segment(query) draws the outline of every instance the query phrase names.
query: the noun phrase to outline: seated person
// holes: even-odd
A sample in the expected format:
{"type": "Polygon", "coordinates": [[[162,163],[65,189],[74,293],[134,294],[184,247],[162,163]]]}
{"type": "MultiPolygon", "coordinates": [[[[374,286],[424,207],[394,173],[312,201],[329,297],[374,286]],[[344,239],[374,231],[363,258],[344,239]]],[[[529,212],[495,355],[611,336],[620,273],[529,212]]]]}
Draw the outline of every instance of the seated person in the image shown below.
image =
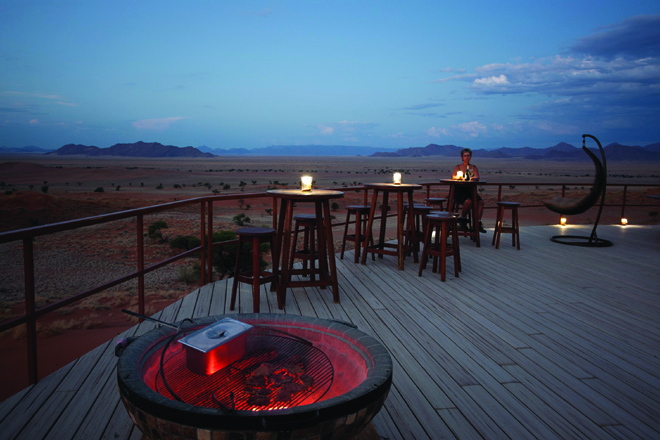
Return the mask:
{"type": "MultiPolygon", "coordinates": [[[[472,189],[465,186],[456,185],[454,191],[454,201],[458,204],[462,204],[461,216],[457,219],[462,228],[467,230],[467,220],[466,215],[472,208],[472,189]]],[[[472,150],[468,148],[463,148],[461,152],[462,163],[456,165],[452,174],[452,178],[456,176],[458,171],[461,171],[466,178],[472,181],[479,181],[479,172],[477,167],[470,163],[472,155],[472,150]]],[[[484,228],[481,220],[483,215],[484,203],[481,197],[477,193],[477,219],[479,223],[479,230],[482,234],[487,232],[484,228]]]]}

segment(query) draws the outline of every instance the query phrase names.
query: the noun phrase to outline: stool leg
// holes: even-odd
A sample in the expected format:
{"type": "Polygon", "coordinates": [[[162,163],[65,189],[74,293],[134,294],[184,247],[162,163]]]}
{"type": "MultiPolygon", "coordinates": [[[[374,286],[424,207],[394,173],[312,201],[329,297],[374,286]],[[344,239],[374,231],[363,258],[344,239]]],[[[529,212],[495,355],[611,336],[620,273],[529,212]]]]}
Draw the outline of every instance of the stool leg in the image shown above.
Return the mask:
{"type": "Polygon", "coordinates": [[[279,285],[279,274],[277,260],[276,262],[277,257],[275,254],[276,252],[274,235],[269,238],[272,263],[272,268],[273,280],[271,283],[271,292],[276,291],[279,285]]]}
{"type": "Polygon", "coordinates": [[[516,206],[513,211],[514,221],[515,234],[517,247],[517,250],[520,250],[519,226],[519,219],[517,206],[516,206]]]}
{"type": "MultiPolygon", "coordinates": [[[[319,234],[318,228],[312,227],[307,237],[308,241],[306,246],[309,251],[310,260],[309,262],[310,276],[310,280],[313,281],[315,280],[315,275],[313,271],[315,268],[315,260],[317,259],[316,248],[317,250],[318,240],[321,238],[317,235],[319,234]]],[[[324,286],[321,287],[324,288],[324,286]]]]}
{"type": "Polygon", "coordinates": [[[452,232],[451,230],[452,236],[452,245],[454,249],[455,257],[455,265],[457,265],[458,272],[462,271],[460,256],[460,243],[458,237],[457,222],[455,219],[451,226],[452,232]]]}
{"type": "Polygon", "coordinates": [[[253,292],[253,313],[259,313],[260,311],[260,267],[260,241],[259,237],[254,236],[253,239],[253,265],[252,270],[253,292]]]}
{"type": "Polygon", "coordinates": [[[496,249],[499,249],[499,247],[503,225],[504,207],[499,205],[498,210],[498,218],[499,220],[497,224],[496,237],[496,249]]]}
{"type": "Polygon", "coordinates": [[[446,281],[446,263],[447,245],[448,233],[447,222],[442,222],[442,236],[440,244],[441,244],[440,253],[441,253],[440,258],[440,269],[441,281],[444,282],[446,281]]]}
{"type": "Polygon", "coordinates": [[[420,263],[418,274],[418,276],[422,276],[422,272],[426,265],[428,260],[428,253],[430,245],[430,241],[431,237],[430,230],[432,229],[427,223],[426,230],[420,263]]]}
{"type": "MultiPolygon", "coordinates": [[[[342,242],[342,246],[340,255],[340,259],[344,258],[345,245],[346,245],[348,231],[350,219],[350,210],[348,210],[347,213],[345,220],[345,225],[342,242]]],[[[358,252],[357,239],[357,235],[356,238],[356,252],[358,252]]],[[[357,217],[360,215],[357,212],[356,217],[356,229],[357,227],[357,217]]],[[[356,258],[357,260],[357,255],[356,258]]]]}
{"type": "MultiPolygon", "coordinates": [[[[436,232],[433,247],[434,250],[437,251],[440,249],[440,240],[442,237],[442,225],[438,223],[435,227],[436,232]]],[[[433,256],[432,272],[437,274],[438,270],[438,264],[439,258],[436,252],[433,256]]]]}
{"type": "Polygon", "coordinates": [[[358,210],[355,215],[356,220],[355,227],[355,240],[354,245],[355,243],[354,254],[354,263],[358,264],[359,260],[361,251],[362,244],[361,241],[363,232],[362,215],[361,211],[358,210]]]}
{"type": "Polygon", "coordinates": [[[494,246],[496,242],[496,240],[498,229],[500,218],[500,208],[501,207],[497,206],[496,211],[496,220],[493,237],[492,244],[492,246],[494,246]]]}
{"type": "Polygon", "coordinates": [[[239,269],[239,263],[241,254],[242,244],[243,242],[241,237],[239,235],[239,240],[236,259],[234,278],[232,286],[232,293],[230,305],[230,310],[234,311],[237,292],[238,283],[239,269]]]}

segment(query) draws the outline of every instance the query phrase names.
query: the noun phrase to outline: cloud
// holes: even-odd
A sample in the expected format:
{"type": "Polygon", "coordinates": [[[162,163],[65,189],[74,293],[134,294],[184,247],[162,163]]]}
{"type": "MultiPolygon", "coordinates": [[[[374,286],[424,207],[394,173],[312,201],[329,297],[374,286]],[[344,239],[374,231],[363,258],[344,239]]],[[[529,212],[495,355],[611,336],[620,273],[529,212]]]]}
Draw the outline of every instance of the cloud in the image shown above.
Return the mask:
{"type": "Polygon", "coordinates": [[[430,81],[432,83],[443,83],[451,81],[462,81],[471,80],[478,76],[476,75],[478,74],[462,74],[458,75],[455,75],[450,77],[438,79],[430,81]]]}
{"type": "Polygon", "coordinates": [[[433,137],[440,138],[441,136],[454,137],[464,137],[475,138],[487,133],[488,131],[487,127],[483,124],[477,121],[463,123],[454,125],[447,128],[442,128],[432,127],[427,130],[427,134],[433,137]]]}
{"type": "Polygon", "coordinates": [[[136,129],[141,130],[149,130],[160,131],[168,129],[172,123],[187,118],[181,117],[168,117],[170,118],[152,119],[146,119],[134,121],[132,124],[136,129]]]}
{"type": "Polygon", "coordinates": [[[350,136],[369,134],[378,124],[365,122],[351,121],[338,121],[340,122],[327,123],[316,125],[322,135],[328,136],[336,134],[340,136],[350,136]]]}
{"type": "Polygon", "coordinates": [[[495,86],[508,85],[509,82],[505,74],[501,74],[498,76],[493,76],[486,78],[479,78],[474,81],[473,85],[484,86],[495,86]]]}
{"type": "Polygon", "coordinates": [[[444,104],[431,103],[428,103],[424,104],[420,104],[414,105],[407,107],[403,107],[404,110],[423,110],[425,109],[439,107],[443,105],[444,104]]]}
{"type": "Polygon", "coordinates": [[[637,16],[627,19],[617,24],[601,28],[597,33],[580,39],[570,48],[573,52],[611,59],[618,57],[636,59],[660,56],[660,14],[654,15],[637,16]]]}
{"type": "Polygon", "coordinates": [[[547,126],[536,128],[558,132],[572,131],[577,120],[588,126],[614,126],[627,119],[639,128],[653,126],[657,120],[660,107],[660,14],[634,17],[596,31],[592,34],[576,41],[566,53],[527,61],[517,60],[513,62],[488,64],[476,68],[473,74],[463,74],[433,81],[439,83],[450,81],[469,82],[468,90],[479,96],[486,98],[492,95],[518,95],[535,98],[537,104],[526,109],[522,119],[531,119],[555,121],[547,126]],[[546,102],[540,102],[538,96],[547,96],[546,102]]]}

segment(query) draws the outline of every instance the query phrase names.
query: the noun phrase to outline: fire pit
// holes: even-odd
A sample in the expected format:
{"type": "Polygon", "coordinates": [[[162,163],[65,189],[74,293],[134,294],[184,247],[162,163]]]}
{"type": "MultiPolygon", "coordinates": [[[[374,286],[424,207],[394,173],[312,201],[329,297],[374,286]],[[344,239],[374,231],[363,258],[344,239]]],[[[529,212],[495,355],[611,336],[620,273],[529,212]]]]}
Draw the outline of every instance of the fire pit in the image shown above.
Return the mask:
{"type": "Polygon", "coordinates": [[[349,439],[358,434],[380,410],[389,392],[392,378],[392,362],[389,353],[378,341],[346,323],[301,316],[274,314],[240,314],[205,318],[182,323],[179,331],[169,328],[152,330],[131,343],[118,359],[118,386],[123,402],[133,421],[146,436],[152,439],[170,438],[183,439],[288,439],[292,438],[349,439]],[[191,347],[198,336],[204,332],[212,337],[233,337],[220,329],[219,321],[229,317],[246,327],[227,345],[232,350],[212,351],[202,357],[191,357],[191,347]]]}

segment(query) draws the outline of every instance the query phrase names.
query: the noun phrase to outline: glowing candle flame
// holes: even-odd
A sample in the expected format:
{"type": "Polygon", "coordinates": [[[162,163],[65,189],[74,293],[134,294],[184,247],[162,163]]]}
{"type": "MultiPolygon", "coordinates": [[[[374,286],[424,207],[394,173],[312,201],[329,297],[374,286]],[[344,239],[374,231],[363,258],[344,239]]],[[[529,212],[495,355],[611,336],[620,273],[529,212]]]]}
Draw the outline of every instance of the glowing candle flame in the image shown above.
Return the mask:
{"type": "Polygon", "coordinates": [[[463,177],[463,172],[461,171],[457,171],[456,176],[456,180],[463,180],[464,176],[463,177]]]}
{"type": "Polygon", "coordinates": [[[625,225],[623,226],[627,225],[628,221],[627,218],[621,218],[621,225],[625,225]]]}
{"type": "Polygon", "coordinates": [[[401,173],[397,173],[399,172],[393,174],[393,183],[396,184],[401,184],[401,173]]]}
{"type": "Polygon", "coordinates": [[[561,217],[560,220],[560,225],[562,226],[566,226],[567,220],[565,217],[561,217]]]}

